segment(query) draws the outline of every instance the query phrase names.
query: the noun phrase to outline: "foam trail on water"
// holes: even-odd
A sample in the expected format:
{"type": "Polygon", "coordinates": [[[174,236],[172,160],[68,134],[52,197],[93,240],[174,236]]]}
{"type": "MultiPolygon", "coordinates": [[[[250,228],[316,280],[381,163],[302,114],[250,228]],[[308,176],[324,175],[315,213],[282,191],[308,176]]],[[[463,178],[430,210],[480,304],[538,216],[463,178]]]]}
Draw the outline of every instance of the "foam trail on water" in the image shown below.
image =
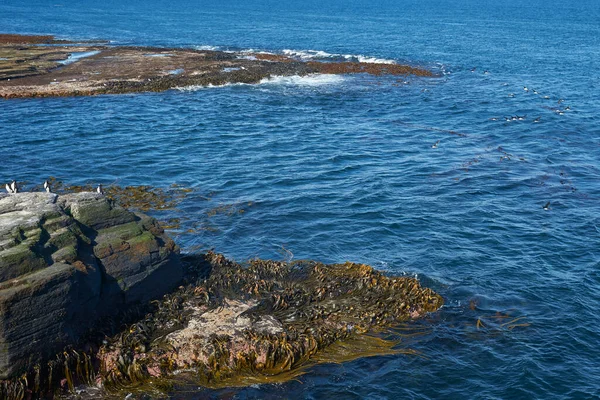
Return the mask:
{"type": "Polygon", "coordinates": [[[258,83],[264,85],[279,85],[302,86],[322,86],[336,84],[344,81],[344,77],[339,75],[321,74],[312,74],[304,76],[295,75],[293,76],[272,76],[268,78],[264,78],[258,83]]]}
{"type": "Polygon", "coordinates": [[[391,64],[396,64],[394,60],[366,56],[362,55],[342,54],[329,53],[319,50],[298,50],[286,49],[281,52],[286,56],[299,58],[303,60],[324,59],[333,59],[357,62],[368,63],[391,64]]]}
{"type": "MultiPolygon", "coordinates": [[[[345,80],[344,76],[325,74],[311,74],[304,76],[295,75],[291,76],[272,76],[267,78],[263,78],[257,85],[274,86],[284,85],[291,86],[315,87],[338,84],[345,80]]],[[[232,86],[256,86],[255,84],[239,83],[227,83],[220,85],[214,85],[210,84],[205,86],[201,85],[192,85],[173,88],[183,92],[189,92],[213,88],[216,88],[232,86]]]]}
{"type": "Polygon", "coordinates": [[[182,92],[190,92],[207,89],[224,87],[233,86],[246,86],[251,84],[243,83],[233,83],[229,82],[224,84],[218,85],[209,84],[207,85],[191,85],[179,87],[175,87],[174,89],[182,92]]]}
{"type": "Polygon", "coordinates": [[[198,50],[217,51],[221,48],[219,46],[203,45],[199,45],[197,46],[193,46],[194,49],[198,50]]]}

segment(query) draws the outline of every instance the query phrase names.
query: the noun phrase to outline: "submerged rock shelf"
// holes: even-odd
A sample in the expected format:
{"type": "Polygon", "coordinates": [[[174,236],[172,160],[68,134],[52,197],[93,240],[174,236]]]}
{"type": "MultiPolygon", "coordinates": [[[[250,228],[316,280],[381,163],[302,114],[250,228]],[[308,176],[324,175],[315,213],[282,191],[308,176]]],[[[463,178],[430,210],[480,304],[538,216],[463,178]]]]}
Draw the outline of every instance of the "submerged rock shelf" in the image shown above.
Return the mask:
{"type": "Polygon", "coordinates": [[[301,60],[292,56],[242,52],[238,53],[232,52],[171,48],[110,46],[86,43],[63,42],[55,40],[50,36],[38,37],[0,34],[0,98],[16,98],[58,96],[73,96],[158,91],[182,87],[197,86],[222,85],[229,83],[255,84],[268,77],[319,74],[350,74],[363,73],[375,75],[413,75],[427,77],[435,76],[431,71],[407,65],[342,61],[322,62],[301,60]]]}

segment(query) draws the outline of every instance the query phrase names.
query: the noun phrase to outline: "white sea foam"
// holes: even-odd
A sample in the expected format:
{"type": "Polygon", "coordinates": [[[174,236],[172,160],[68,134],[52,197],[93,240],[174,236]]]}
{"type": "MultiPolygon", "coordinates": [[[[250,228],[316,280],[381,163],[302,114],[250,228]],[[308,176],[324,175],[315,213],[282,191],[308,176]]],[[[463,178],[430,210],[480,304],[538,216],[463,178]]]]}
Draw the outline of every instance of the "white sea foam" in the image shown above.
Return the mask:
{"type": "Polygon", "coordinates": [[[330,58],[336,55],[322,51],[314,50],[298,50],[284,49],[282,54],[292,57],[297,57],[304,60],[308,59],[323,58],[330,58]]]}
{"type": "Polygon", "coordinates": [[[204,45],[201,45],[197,46],[193,46],[194,49],[199,50],[216,51],[220,49],[218,46],[204,45]]]}
{"type": "Polygon", "coordinates": [[[301,60],[324,59],[343,59],[347,61],[356,61],[364,63],[372,63],[393,64],[397,63],[393,60],[366,56],[362,55],[342,54],[329,53],[319,50],[298,50],[286,49],[281,52],[290,57],[300,58],[301,60]]]}
{"type": "MultiPolygon", "coordinates": [[[[280,85],[295,86],[314,87],[337,84],[344,81],[344,77],[339,75],[319,74],[310,74],[312,75],[300,76],[296,75],[292,76],[274,76],[262,79],[257,85],[266,86],[276,86],[280,85]]],[[[221,85],[214,85],[210,84],[205,86],[201,85],[192,85],[180,87],[175,87],[174,89],[184,92],[190,92],[214,88],[219,88],[231,86],[256,86],[255,84],[239,83],[226,83],[221,85]]]]}
{"type": "Polygon", "coordinates": [[[274,55],[276,54],[271,52],[265,51],[259,51],[252,49],[247,49],[239,52],[239,53],[246,54],[263,54],[270,55],[274,55]]]}
{"type": "Polygon", "coordinates": [[[230,82],[219,85],[215,85],[211,84],[205,85],[191,85],[180,87],[176,87],[173,89],[178,90],[184,92],[190,92],[208,89],[215,88],[219,88],[231,86],[238,86],[249,85],[251,84],[241,83],[233,83],[230,82]]]}
{"type": "Polygon", "coordinates": [[[346,55],[345,58],[350,59],[356,58],[359,62],[363,63],[367,63],[388,64],[396,64],[395,60],[386,59],[371,57],[367,57],[360,55],[355,56],[351,55],[346,55]]]}
{"type": "Polygon", "coordinates": [[[302,86],[321,86],[337,84],[343,81],[344,77],[340,75],[320,74],[309,74],[311,75],[301,76],[296,75],[292,76],[271,76],[271,77],[262,79],[258,84],[265,85],[279,85],[302,86]]]}

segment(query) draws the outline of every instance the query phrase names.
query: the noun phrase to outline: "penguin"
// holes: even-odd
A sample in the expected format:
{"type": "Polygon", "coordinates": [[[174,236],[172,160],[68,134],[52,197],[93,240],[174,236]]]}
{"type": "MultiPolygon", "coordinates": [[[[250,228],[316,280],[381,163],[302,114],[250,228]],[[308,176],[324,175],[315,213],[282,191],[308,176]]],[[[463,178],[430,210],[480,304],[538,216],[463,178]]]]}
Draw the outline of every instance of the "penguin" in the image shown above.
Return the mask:
{"type": "Polygon", "coordinates": [[[437,149],[440,142],[440,141],[439,139],[436,143],[431,146],[431,148],[436,149],[437,149]]]}
{"type": "Polygon", "coordinates": [[[14,180],[13,180],[10,185],[11,187],[12,193],[18,193],[19,187],[18,189],[17,182],[14,180]]]}
{"type": "Polygon", "coordinates": [[[543,209],[547,211],[548,210],[550,209],[550,202],[547,202],[543,207],[543,209]]]}
{"type": "Polygon", "coordinates": [[[48,181],[46,180],[44,183],[44,188],[47,193],[51,193],[51,191],[50,186],[48,181]]]}
{"type": "Polygon", "coordinates": [[[6,184],[5,187],[6,191],[10,194],[14,193],[13,192],[12,189],[9,184],[6,184]]]}
{"type": "Polygon", "coordinates": [[[98,191],[96,192],[103,195],[104,193],[102,186],[102,184],[99,184],[96,191],[98,191]]]}

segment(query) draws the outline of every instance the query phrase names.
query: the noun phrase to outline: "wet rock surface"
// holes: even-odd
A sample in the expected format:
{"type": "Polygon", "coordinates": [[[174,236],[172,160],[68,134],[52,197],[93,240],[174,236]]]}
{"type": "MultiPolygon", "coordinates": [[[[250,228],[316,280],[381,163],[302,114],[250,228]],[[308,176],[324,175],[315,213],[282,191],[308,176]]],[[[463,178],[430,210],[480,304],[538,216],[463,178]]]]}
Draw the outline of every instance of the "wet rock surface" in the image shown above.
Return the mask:
{"type": "Polygon", "coordinates": [[[272,76],[308,75],[313,73],[334,74],[411,75],[430,77],[433,73],[425,69],[404,65],[355,62],[308,62],[282,55],[243,53],[173,48],[129,47],[103,46],[80,43],[76,45],[61,44],[50,37],[34,37],[14,35],[0,35],[0,98],[60,96],[69,96],[157,91],[163,91],[179,87],[221,85],[228,83],[255,83],[272,76]],[[41,46],[35,43],[45,43],[49,41],[53,44],[41,46]],[[1,41],[3,37],[10,37],[10,40],[1,41]]]}
{"type": "Polygon", "coordinates": [[[116,388],[160,378],[167,380],[185,373],[192,381],[211,387],[248,384],[276,379],[281,375],[290,377],[336,343],[355,340],[368,334],[423,316],[438,309],[443,303],[442,298],[430,289],[422,287],[416,279],[407,277],[387,277],[364,264],[347,263],[327,265],[312,261],[286,262],[254,260],[244,265],[227,260],[223,255],[210,252],[204,255],[185,257],[187,269],[198,274],[195,281],[164,297],[155,310],[101,347],[97,357],[101,360],[98,381],[107,388],[116,388]]]}
{"type": "MultiPolygon", "coordinates": [[[[283,381],[297,377],[304,369],[318,362],[343,362],[363,356],[398,353],[392,348],[397,344],[372,335],[435,311],[443,304],[443,298],[411,277],[388,277],[367,265],[348,262],[328,265],[312,261],[282,262],[256,259],[244,264],[234,262],[217,253],[209,252],[205,254],[187,255],[181,259],[186,274],[182,286],[151,303],[146,313],[110,337],[99,334],[84,347],[67,347],[44,364],[36,364],[23,375],[0,382],[0,394],[6,398],[41,397],[59,394],[72,398],[121,398],[128,393],[136,393],[134,398],[166,398],[177,385],[203,385],[209,387],[237,386],[283,381]]],[[[72,282],[72,265],[58,263],[41,270],[57,277],[50,298],[63,299],[68,291],[62,282],[72,282]]],[[[108,237],[101,248],[95,247],[95,256],[104,266],[112,256],[124,250],[112,243],[112,228],[101,224],[93,243],[103,236],[108,237]]],[[[110,217],[122,227],[121,245],[137,233],[126,214],[118,210],[110,217]]],[[[77,297],[59,305],[60,310],[94,301],[94,291],[82,285],[77,297]]],[[[77,194],[93,204],[86,216],[89,226],[98,226],[96,196],[77,194]]],[[[80,215],[76,207],[86,203],[67,195],[60,199],[69,212],[80,215]]],[[[36,316],[25,314],[16,324],[36,330],[36,316]]],[[[64,322],[55,332],[69,332],[64,322]]],[[[48,301],[43,294],[37,294],[38,302],[48,301]]],[[[119,286],[126,289],[132,284],[125,280],[119,286]]],[[[138,227],[151,222],[140,219],[138,227]]]]}
{"type": "Polygon", "coordinates": [[[85,192],[58,196],[51,193],[32,193],[0,194],[0,345],[0,378],[8,378],[25,371],[61,351],[65,345],[78,343],[81,337],[102,318],[161,296],[176,286],[182,277],[182,268],[175,243],[165,236],[155,220],[142,214],[135,214],[113,204],[105,196],[95,193],[85,192]]]}

